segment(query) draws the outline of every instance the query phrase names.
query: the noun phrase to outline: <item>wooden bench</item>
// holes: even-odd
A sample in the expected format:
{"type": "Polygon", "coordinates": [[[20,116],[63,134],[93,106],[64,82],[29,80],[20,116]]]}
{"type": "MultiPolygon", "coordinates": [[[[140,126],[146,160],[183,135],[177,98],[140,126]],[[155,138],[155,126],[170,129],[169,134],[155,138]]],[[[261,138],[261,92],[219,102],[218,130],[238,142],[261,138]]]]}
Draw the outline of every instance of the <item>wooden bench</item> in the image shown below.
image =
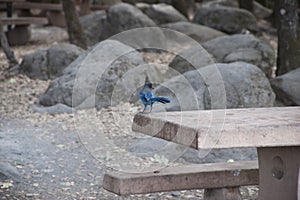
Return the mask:
{"type": "MultiPolygon", "coordinates": [[[[7,18],[0,18],[0,24],[8,26],[7,37],[8,41],[10,45],[21,45],[25,44],[29,41],[30,37],[30,32],[27,27],[32,24],[40,24],[44,25],[48,24],[60,27],[65,27],[66,25],[64,16],[62,11],[63,11],[62,5],[59,3],[48,3],[32,2],[28,2],[25,0],[0,0],[0,10],[7,11],[7,18]],[[18,18],[14,17],[13,19],[13,11],[17,11],[18,15],[18,18]],[[15,25],[14,29],[12,29],[12,25],[15,25]],[[37,13],[31,11],[33,11],[40,11],[37,13]]],[[[89,7],[89,0],[82,1],[76,1],[80,9],[78,11],[80,15],[89,14],[90,10],[101,9],[107,9],[107,7],[89,7]]]]}
{"type": "Polygon", "coordinates": [[[18,17],[16,18],[0,18],[0,23],[3,25],[11,25],[9,24],[17,25],[21,25],[38,24],[48,24],[48,20],[47,18],[37,17],[18,17]]]}
{"type": "MultiPolygon", "coordinates": [[[[8,5],[13,11],[17,11],[19,17],[47,17],[49,21],[48,22],[53,25],[63,27],[65,26],[64,17],[62,13],[62,5],[58,3],[50,3],[32,2],[28,2],[24,0],[9,0],[10,2],[5,4],[7,5],[2,4],[1,10],[5,10],[8,9],[8,5]]],[[[6,0],[0,0],[0,4],[1,2],[3,3],[8,1],[6,0]]]]}
{"type": "Polygon", "coordinates": [[[0,21],[1,25],[14,25],[16,26],[12,29],[8,29],[6,33],[8,41],[10,45],[22,45],[26,44],[29,40],[31,35],[31,33],[28,27],[31,24],[42,24],[40,25],[48,24],[48,20],[47,18],[35,17],[18,17],[16,18],[12,17],[14,18],[1,18],[0,21]]]}
{"type": "Polygon", "coordinates": [[[199,189],[203,188],[207,189],[226,188],[234,188],[239,186],[258,185],[258,165],[257,161],[246,161],[242,162],[222,163],[195,164],[191,165],[167,167],[158,171],[143,173],[112,172],[105,174],[103,182],[103,187],[107,190],[120,195],[138,194],[154,192],[173,191],[191,189],[199,189]]]}
{"type": "Polygon", "coordinates": [[[64,19],[62,12],[62,8],[61,4],[46,3],[42,3],[28,2],[24,0],[0,0],[1,5],[0,10],[7,10],[7,18],[0,19],[0,23],[3,25],[8,25],[7,35],[8,41],[10,45],[21,45],[25,44],[29,41],[30,37],[30,31],[27,27],[32,24],[37,24],[46,25],[51,23],[60,26],[65,26],[64,19]],[[31,10],[47,11],[45,15],[32,15],[31,10]],[[17,11],[18,17],[13,16],[13,11],[17,11]],[[15,27],[12,30],[12,25],[15,27]]]}
{"type": "Polygon", "coordinates": [[[28,2],[20,1],[22,2],[17,2],[13,4],[13,8],[16,9],[38,9],[42,10],[57,11],[62,11],[62,6],[61,4],[47,3],[40,3],[32,2],[28,2]]]}
{"type": "MultiPolygon", "coordinates": [[[[259,199],[266,199],[278,200],[287,199],[298,199],[300,190],[299,183],[300,178],[299,174],[300,164],[300,107],[281,107],[279,108],[261,108],[239,109],[194,111],[141,114],[135,116],[132,128],[135,131],[199,149],[225,148],[244,147],[256,147],[258,152],[259,173],[259,199]]],[[[230,168],[231,163],[225,164],[212,164],[209,172],[204,177],[205,171],[203,165],[193,165],[195,170],[200,169],[188,177],[190,185],[184,187],[178,180],[185,181],[177,177],[188,176],[188,169],[183,167],[179,171],[173,168],[160,176],[157,174],[141,174],[131,175],[112,173],[105,175],[104,182],[104,188],[119,194],[128,194],[142,191],[145,183],[147,192],[158,191],[160,187],[168,187],[163,189],[193,189],[198,187],[211,188],[209,185],[202,184],[203,176],[207,182],[209,179],[215,187],[234,187],[234,180],[229,176],[225,176],[226,169],[230,168]],[[154,179],[159,186],[153,186],[147,181],[142,181],[146,175],[146,180],[154,179]],[[163,181],[170,180],[169,185],[178,185],[176,186],[164,186],[156,180],[163,181]],[[140,179],[140,188],[134,185],[139,184],[133,180],[140,179]],[[216,169],[220,169],[221,173],[216,173],[216,169]],[[224,179],[223,185],[218,183],[224,179]]],[[[245,165],[238,162],[236,167],[250,176],[249,168],[245,165]]],[[[242,176],[237,176],[237,180],[241,178],[240,186],[244,184],[242,176]]],[[[212,193],[222,193],[222,189],[217,189],[212,193]]],[[[249,164],[255,171],[255,164],[249,164]]],[[[224,196],[215,199],[228,198],[224,196]]],[[[209,194],[206,199],[212,198],[209,194]]],[[[249,185],[252,179],[248,180],[249,185]]],[[[250,184],[258,184],[253,182],[250,184]]]]}

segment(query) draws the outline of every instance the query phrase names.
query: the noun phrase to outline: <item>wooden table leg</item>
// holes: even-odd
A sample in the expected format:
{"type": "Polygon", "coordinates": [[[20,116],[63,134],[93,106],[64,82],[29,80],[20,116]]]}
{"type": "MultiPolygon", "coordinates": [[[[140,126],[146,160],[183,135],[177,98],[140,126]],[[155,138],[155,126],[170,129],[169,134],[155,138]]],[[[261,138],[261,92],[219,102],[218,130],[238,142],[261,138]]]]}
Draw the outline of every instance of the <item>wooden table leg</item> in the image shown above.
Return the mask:
{"type": "Polygon", "coordinates": [[[28,27],[30,27],[27,25],[16,25],[14,28],[6,32],[6,34],[9,44],[13,46],[16,45],[22,45],[26,44],[29,40],[31,35],[31,33],[28,27]]]}
{"type": "Polygon", "coordinates": [[[285,199],[292,200],[296,200],[298,195],[299,189],[299,183],[298,176],[299,178],[300,155],[300,147],[275,147],[271,148],[257,148],[259,161],[259,199],[266,200],[281,200],[285,199]]]}
{"type": "Polygon", "coordinates": [[[230,188],[225,188],[209,189],[205,189],[204,194],[204,200],[242,200],[242,197],[240,193],[239,187],[234,187],[230,188]]]}
{"type": "MultiPolygon", "coordinates": [[[[13,12],[12,14],[13,11],[12,4],[11,2],[7,2],[6,5],[7,18],[8,17],[12,17],[13,12]]],[[[10,25],[7,26],[8,30],[11,30],[12,26],[10,25]]]]}

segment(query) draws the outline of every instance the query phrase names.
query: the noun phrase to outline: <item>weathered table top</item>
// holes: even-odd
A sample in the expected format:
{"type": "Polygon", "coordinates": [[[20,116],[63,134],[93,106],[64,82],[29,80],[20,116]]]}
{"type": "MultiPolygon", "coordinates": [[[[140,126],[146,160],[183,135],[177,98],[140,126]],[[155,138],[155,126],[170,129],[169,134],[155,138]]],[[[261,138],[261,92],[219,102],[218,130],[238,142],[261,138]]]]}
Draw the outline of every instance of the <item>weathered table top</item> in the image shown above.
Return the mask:
{"type": "Polygon", "coordinates": [[[177,112],[151,113],[140,113],[135,116],[132,129],[135,131],[161,138],[198,149],[224,148],[243,147],[270,147],[293,146],[300,146],[300,106],[296,107],[283,107],[261,108],[234,109],[218,110],[205,110],[177,112]]]}

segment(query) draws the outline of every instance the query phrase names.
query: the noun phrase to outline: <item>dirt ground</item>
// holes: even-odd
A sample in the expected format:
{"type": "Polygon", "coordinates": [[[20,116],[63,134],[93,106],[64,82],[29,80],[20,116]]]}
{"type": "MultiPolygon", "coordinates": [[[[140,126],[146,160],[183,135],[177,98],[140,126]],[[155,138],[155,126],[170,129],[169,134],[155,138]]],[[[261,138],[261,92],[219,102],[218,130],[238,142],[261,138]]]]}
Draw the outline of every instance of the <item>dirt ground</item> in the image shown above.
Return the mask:
{"type": "MultiPolygon", "coordinates": [[[[70,114],[51,115],[34,113],[32,107],[38,102],[38,98],[46,89],[51,81],[34,80],[22,75],[7,77],[2,76],[8,67],[4,53],[0,50],[0,150],[0,199],[118,199],[202,199],[203,190],[195,190],[175,192],[156,193],[141,195],[134,195],[126,197],[120,197],[102,189],[103,174],[111,169],[110,160],[118,159],[121,154],[118,150],[113,153],[106,151],[102,156],[101,151],[95,152],[90,151],[97,143],[90,146],[85,144],[88,139],[90,127],[99,130],[119,147],[125,148],[133,141],[144,136],[131,133],[131,122],[134,115],[139,109],[138,105],[123,104],[114,108],[103,109],[99,111],[88,110],[70,114]]],[[[66,33],[60,32],[58,36],[53,32],[51,37],[41,29],[36,29],[30,43],[25,46],[13,47],[16,57],[21,61],[23,56],[40,48],[44,48],[56,43],[66,42],[66,33]]],[[[242,187],[243,199],[257,199],[257,187],[242,187]]],[[[164,161],[144,158],[139,158],[137,166],[152,163],[159,163],[164,161]]],[[[145,59],[164,59],[156,55],[147,55],[145,59]]],[[[132,163],[130,156],[123,158],[122,162],[132,163]]],[[[162,63],[167,61],[160,60],[157,62],[162,63]]],[[[176,164],[182,164],[181,160],[176,164]]]]}

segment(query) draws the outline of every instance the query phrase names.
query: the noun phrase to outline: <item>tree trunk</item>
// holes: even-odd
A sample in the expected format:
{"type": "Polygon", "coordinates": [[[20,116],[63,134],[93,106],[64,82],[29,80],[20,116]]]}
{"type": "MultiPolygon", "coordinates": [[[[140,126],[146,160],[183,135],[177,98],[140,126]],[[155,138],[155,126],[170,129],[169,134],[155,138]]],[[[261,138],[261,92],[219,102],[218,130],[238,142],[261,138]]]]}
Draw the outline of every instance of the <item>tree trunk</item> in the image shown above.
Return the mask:
{"type": "Polygon", "coordinates": [[[79,20],[75,5],[74,1],[72,0],[63,0],[62,3],[63,9],[65,16],[69,38],[70,43],[74,44],[84,49],[87,49],[87,40],[80,23],[79,20]]]}
{"type": "Polygon", "coordinates": [[[253,12],[253,0],[239,0],[239,7],[243,9],[245,9],[251,12],[253,12]]]}
{"type": "Polygon", "coordinates": [[[90,12],[90,0],[80,0],[80,2],[76,5],[79,6],[79,15],[82,16],[90,14],[91,10],[90,12]]]}
{"type": "Polygon", "coordinates": [[[3,28],[2,24],[0,24],[0,45],[2,48],[9,62],[9,68],[11,68],[18,65],[18,62],[15,56],[13,51],[11,49],[9,45],[5,34],[3,28]]]}
{"type": "Polygon", "coordinates": [[[297,68],[300,67],[300,44],[299,33],[297,29],[298,27],[298,15],[297,11],[298,5],[297,0],[275,0],[275,13],[277,20],[278,18],[277,24],[278,46],[277,68],[276,75],[280,75],[297,68]]]}

